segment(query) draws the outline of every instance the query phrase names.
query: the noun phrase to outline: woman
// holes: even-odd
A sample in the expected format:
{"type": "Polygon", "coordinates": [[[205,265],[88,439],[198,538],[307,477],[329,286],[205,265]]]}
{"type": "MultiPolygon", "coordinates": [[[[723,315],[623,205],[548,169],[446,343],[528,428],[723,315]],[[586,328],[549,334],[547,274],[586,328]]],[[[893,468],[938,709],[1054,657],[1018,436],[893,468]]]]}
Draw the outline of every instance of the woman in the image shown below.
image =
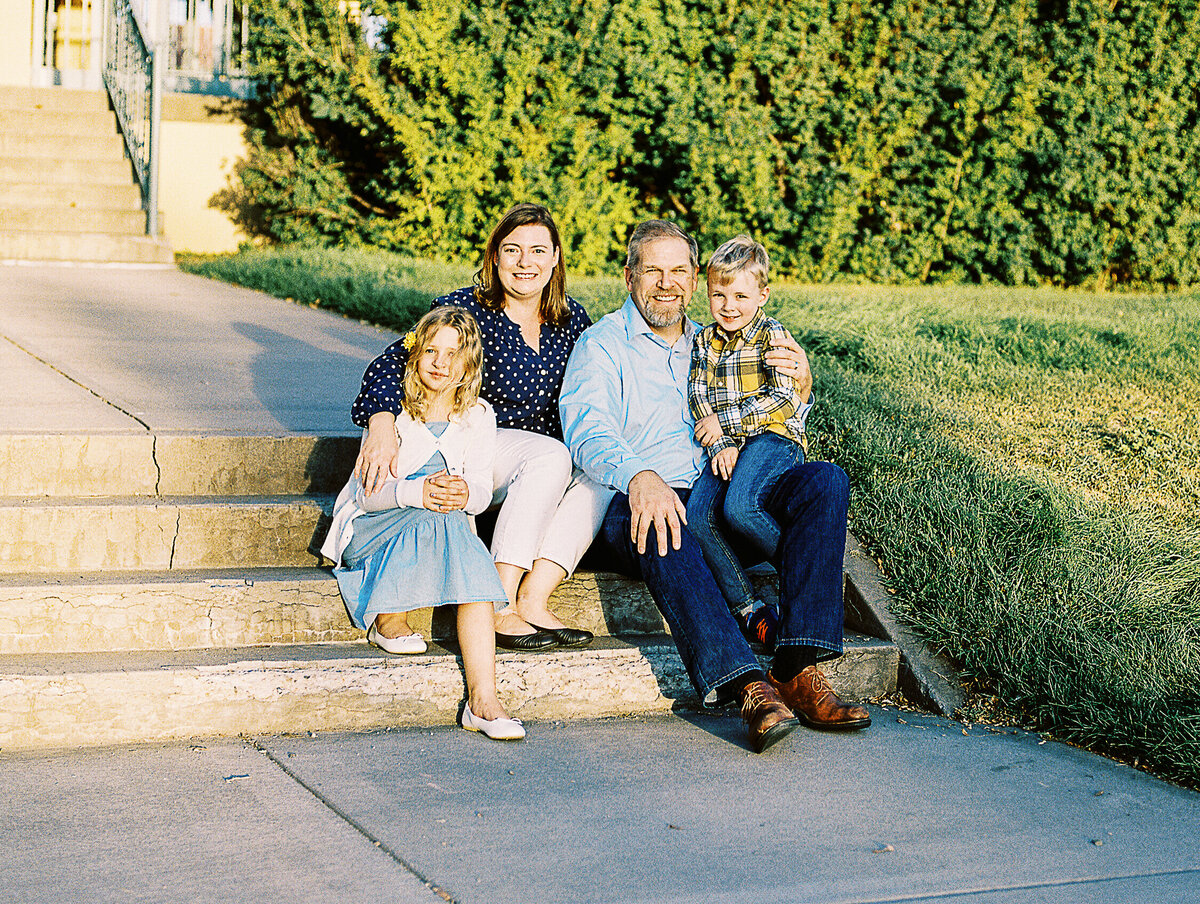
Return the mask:
{"type": "MultiPolygon", "coordinates": [[[[482,331],[485,363],[482,395],[494,408],[498,425],[492,503],[500,507],[490,550],[510,605],[495,615],[496,644],[507,649],[534,650],[556,646],[584,646],[592,640],[592,633],[565,626],[548,608],[550,594],[574,569],[599,528],[612,493],[572,467],[569,451],[562,443],[557,400],[567,359],[579,335],[592,322],[582,307],[565,293],[565,268],[558,230],[548,210],[540,205],[518,204],[508,211],[492,231],[474,285],[435,299],[431,307],[459,305],[474,315],[482,331]]],[[[368,494],[394,473],[398,451],[394,424],[401,402],[405,350],[398,341],[369,365],[351,415],[355,423],[369,429],[354,470],[368,494]]]]}

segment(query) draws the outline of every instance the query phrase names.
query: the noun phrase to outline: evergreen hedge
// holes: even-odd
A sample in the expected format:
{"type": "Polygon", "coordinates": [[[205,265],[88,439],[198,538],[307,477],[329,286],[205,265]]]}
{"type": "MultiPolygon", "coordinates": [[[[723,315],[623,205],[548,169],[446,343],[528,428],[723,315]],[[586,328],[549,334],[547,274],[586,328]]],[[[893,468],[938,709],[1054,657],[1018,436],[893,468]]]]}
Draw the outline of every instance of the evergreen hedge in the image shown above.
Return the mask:
{"type": "Polygon", "coordinates": [[[651,215],[676,218],[709,248],[738,231],[748,231],[769,246],[779,273],[811,281],[986,282],[1013,284],[1180,286],[1200,281],[1200,9],[1194,0],[990,0],[788,0],[513,0],[485,5],[466,0],[371,0],[363,30],[348,21],[345,0],[256,0],[252,36],[261,98],[246,111],[252,150],[221,202],[250,233],[273,240],[362,245],[473,262],[492,222],[515,200],[539,200],[556,212],[573,270],[598,271],[618,260],[631,225],[651,215]]]}

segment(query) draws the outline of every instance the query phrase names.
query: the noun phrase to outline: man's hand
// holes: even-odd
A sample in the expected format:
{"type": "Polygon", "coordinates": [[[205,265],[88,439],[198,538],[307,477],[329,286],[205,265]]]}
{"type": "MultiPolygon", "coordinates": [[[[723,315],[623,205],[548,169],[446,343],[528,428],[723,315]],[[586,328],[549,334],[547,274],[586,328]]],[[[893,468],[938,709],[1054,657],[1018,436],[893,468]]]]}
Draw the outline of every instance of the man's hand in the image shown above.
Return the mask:
{"type": "Polygon", "coordinates": [[[764,355],[763,359],[765,363],[793,379],[800,399],[807,401],[811,394],[813,379],[806,354],[789,334],[779,335],[772,333],[770,340],[772,346],[764,355]]]}
{"type": "Polygon", "coordinates": [[[703,418],[696,422],[694,432],[697,441],[704,447],[710,446],[724,435],[716,414],[714,413],[703,418]]]}
{"type": "Polygon", "coordinates": [[[655,471],[645,470],[636,474],[630,481],[628,494],[631,514],[631,537],[640,555],[645,553],[649,528],[653,525],[656,533],[658,553],[661,557],[668,554],[668,535],[673,549],[681,548],[682,526],[686,524],[686,508],[674,490],[666,484],[655,471]]]}
{"type": "Polygon", "coordinates": [[[354,473],[363,487],[366,495],[374,495],[388,477],[398,477],[399,442],[395,430],[395,415],[389,412],[378,412],[369,419],[367,436],[361,448],[355,464],[354,473]]]}
{"type": "Polygon", "coordinates": [[[713,473],[726,481],[730,481],[738,456],[738,448],[731,446],[721,450],[712,457],[711,465],[713,473]]]}
{"type": "Polygon", "coordinates": [[[425,508],[432,511],[447,512],[463,509],[467,503],[468,495],[468,488],[464,479],[443,470],[426,478],[423,485],[422,500],[425,508]]]}

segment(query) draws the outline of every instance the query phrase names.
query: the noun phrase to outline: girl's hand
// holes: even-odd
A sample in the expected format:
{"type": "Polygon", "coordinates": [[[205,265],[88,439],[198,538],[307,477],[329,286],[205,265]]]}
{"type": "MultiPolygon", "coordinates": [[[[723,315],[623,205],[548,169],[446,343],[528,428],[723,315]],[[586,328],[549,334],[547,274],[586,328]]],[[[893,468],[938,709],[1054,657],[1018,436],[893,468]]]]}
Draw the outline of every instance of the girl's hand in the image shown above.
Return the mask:
{"type": "Polygon", "coordinates": [[[697,441],[704,447],[710,446],[723,436],[723,431],[720,425],[716,414],[711,414],[696,422],[694,432],[697,441]]]}
{"type": "Polygon", "coordinates": [[[426,478],[423,487],[423,506],[431,511],[446,512],[460,510],[466,507],[468,496],[468,486],[462,477],[449,474],[444,470],[426,478]]]}
{"type": "Polygon", "coordinates": [[[730,480],[738,457],[738,448],[730,446],[722,450],[712,457],[711,465],[714,475],[719,476],[726,481],[730,480]]]}
{"type": "Polygon", "coordinates": [[[370,417],[367,436],[363,443],[355,464],[354,473],[362,485],[366,495],[374,495],[389,477],[399,477],[396,471],[399,455],[399,443],[395,429],[395,416],[388,412],[379,412],[370,417]]]}

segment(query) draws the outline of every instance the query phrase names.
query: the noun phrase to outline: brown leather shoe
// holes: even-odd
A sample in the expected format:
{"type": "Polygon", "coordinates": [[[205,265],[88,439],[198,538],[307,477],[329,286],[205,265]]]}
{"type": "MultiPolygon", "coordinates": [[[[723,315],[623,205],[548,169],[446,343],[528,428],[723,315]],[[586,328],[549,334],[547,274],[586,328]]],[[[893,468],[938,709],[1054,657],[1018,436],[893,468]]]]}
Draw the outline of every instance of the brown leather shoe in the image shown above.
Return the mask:
{"type": "Polygon", "coordinates": [[[864,728],[870,725],[871,720],[868,710],[863,706],[844,703],[834,693],[825,676],[815,664],[804,669],[789,682],[781,683],[768,671],[768,681],[787,705],[808,725],[815,728],[844,730],[864,728]]]}
{"type": "Polygon", "coordinates": [[[747,685],[743,691],[741,712],[742,720],[746,723],[749,741],[756,753],[760,753],[789,734],[799,725],[799,721],[783,702],[773,687],[767,681],[756,681],[747,685]]]}

